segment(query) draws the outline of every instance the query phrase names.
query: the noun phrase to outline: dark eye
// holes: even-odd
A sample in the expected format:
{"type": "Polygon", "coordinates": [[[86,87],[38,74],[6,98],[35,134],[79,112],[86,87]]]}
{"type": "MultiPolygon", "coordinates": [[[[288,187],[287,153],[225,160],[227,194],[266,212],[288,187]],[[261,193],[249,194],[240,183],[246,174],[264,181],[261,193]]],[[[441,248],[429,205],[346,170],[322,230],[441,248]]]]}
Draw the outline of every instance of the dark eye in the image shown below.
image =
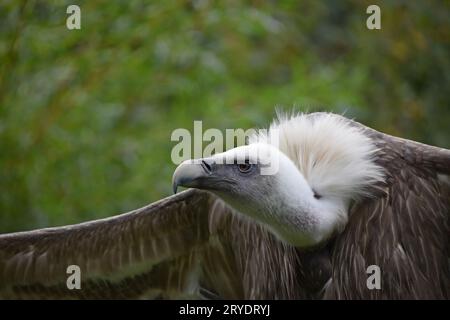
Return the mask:
{"type": "Polygon", "coordinates": [[[242,164],[238,164],[237,167],[238,165],[238,170],[243,173],[247,173],[251,171],[252,167],[252,164],[248,163],[244,163],[242,164]]]}

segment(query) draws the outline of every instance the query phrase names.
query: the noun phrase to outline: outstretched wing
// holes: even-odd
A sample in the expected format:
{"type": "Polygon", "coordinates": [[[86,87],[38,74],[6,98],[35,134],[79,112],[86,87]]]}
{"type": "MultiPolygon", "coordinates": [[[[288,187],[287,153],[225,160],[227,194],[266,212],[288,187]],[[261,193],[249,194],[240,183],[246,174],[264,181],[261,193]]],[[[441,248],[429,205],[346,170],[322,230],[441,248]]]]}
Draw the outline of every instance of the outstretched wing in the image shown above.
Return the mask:
{"type": "Polygon", "coordinates": [[[327,255],[301,253],[291,246],[282,243],[260,226],[236,213],[221,200],[209,193],[191,189],[129,213],[105,219],[69,226],[0,235],[0,298],[50,299],[98,299],[175,298],[185,297],[277,299],[317,297],[318,292],[329,277],[329,261],[327,255]],[[72,282],[71,273],[66,272],[71,265],[79,266],[81,273],[81,289],[69,289],[67,284],[72,282]]]}
{"type": "MultiPolygon", "coordinates": [[[[364,299],[450,299],[450,186],[448,178],[450,174],[450,150],[434,147],[387,135],[367,129],[379,148],[377,162],[386,169],[386,184],[381,187],[382,191],[377,198],[367,199],[353,207],[345,232],[337,238],[332,260],[333,269],[332,280],[325,293],[325,298],[364,299]],[[369,287],[367,282],[370,275],[374,274],[374,269],[366,269],[372,265],[379,266],[380,288],[369,287]]],[[[376,278],[372,278],[368,281],[375,285],[376,278]]]]}
{"type": "MultiPolygon", "coordinates": [[[[207,193],[194,190],[189,190],[126,214],[76,225],[0,235],[0,296],[4,298],[134,298],[176,294],[196,294],[200,253],[203,253],[211,238],[208,222],[213,198],[207,193]],[[81,289],[70,290],[67,285],[68,274],[67,270],[70,265],[79,266],[81,273],[81,289]]],[[[226,207],[221,207],[222,213],[226,214],[226,207]]]]}

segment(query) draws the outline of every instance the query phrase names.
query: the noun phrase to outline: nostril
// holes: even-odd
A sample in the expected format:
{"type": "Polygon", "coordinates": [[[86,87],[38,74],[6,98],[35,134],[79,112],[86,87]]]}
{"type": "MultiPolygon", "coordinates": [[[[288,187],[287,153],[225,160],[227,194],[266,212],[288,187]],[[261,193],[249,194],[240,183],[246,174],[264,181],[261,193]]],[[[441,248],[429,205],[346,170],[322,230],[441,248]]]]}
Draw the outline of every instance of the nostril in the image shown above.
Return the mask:
{"type": "Polygon", "coordinates": [[[200,161],[202,162],[202,165],[205,170],[209,173],[211,173],[212,169],[210,164],[209,164],[204,160],[200,161]]]}

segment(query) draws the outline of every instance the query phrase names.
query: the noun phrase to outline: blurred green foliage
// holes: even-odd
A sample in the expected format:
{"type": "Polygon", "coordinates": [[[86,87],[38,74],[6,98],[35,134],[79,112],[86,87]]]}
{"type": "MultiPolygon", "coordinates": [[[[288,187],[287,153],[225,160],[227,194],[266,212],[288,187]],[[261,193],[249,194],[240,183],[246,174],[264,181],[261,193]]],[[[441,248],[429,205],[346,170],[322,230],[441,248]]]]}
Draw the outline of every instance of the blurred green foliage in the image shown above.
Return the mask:
{"type": "Polygon", "coordinates": [[[246,128],[267,126],[274,115],[274,106],[304,110],[330,110],[348,115],[379,130],[443,147],[450,147],[449,1],[377,1],[381,8],[382,29],[371,31],[366,28],[366,8],[373,1],[110,1],[18,1],[2,0],[0,8],[0,232],[4,232],[77,222],[111,215],[137,208],[171,193],[170,180],[175,166],[169,158],[174,143],[169,140],[175,128],[192,129],[194,120],[203,120],[203,128],[246,128]],[[81,30],[69,31],[66,27],[66,8],[70,3],[81,6],[81,30]]]}

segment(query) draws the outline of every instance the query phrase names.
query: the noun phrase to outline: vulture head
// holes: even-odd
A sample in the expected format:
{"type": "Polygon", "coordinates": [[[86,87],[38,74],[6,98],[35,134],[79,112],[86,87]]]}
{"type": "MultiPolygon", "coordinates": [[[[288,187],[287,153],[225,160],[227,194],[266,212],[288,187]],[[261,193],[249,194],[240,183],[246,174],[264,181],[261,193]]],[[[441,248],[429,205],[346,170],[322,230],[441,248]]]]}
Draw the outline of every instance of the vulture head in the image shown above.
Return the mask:
{"type": "Polygon", "coordinates": [[[347,119],[333,114],[320,114],[316,117],[307,117],[300,115],[277,121],[270,128],[268,132],[261,132],[250,138],[248,145],[239,147],[206,158],[184,161],[175,171],[173,177],[174,192],[180,186],[202,189],[210,191],[217,195],[243,215],[261,224],[281,240],[297,247],[311,247],[322,243],[345,227],[351,202],[369,194],[370,188],[383,179],[382,169],[376,165],[373,159],[377,150],[370,139],[347,119]]]}

